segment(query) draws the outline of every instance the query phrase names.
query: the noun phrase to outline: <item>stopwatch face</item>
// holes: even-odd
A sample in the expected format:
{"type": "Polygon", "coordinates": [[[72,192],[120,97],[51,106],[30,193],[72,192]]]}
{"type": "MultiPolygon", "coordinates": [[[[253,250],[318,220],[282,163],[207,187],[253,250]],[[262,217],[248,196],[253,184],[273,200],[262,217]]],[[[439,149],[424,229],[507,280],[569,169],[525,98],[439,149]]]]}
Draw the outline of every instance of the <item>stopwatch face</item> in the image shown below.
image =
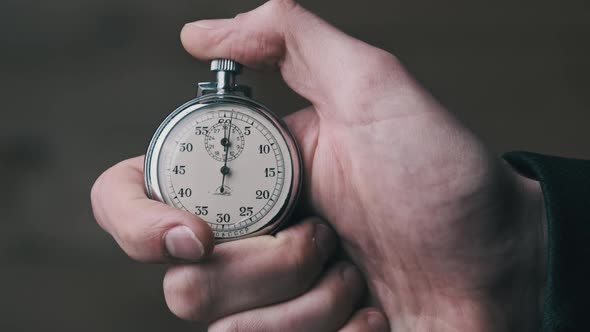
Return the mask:
{"type": "Polygon", "coordinates": [[[162,125],[152,142],[148,157],[146,174],[152,196],[178,208],[191,212],[207,222],[218,239],[229,239],[243,237],[260,232],[283,216],[288,205],[293,203],[294,182],[298,181],[298,156],[291,137],[275,120],[255,107],[237,103],[216,102],[209,104],[194,104],[183,109],[162,125]]]}

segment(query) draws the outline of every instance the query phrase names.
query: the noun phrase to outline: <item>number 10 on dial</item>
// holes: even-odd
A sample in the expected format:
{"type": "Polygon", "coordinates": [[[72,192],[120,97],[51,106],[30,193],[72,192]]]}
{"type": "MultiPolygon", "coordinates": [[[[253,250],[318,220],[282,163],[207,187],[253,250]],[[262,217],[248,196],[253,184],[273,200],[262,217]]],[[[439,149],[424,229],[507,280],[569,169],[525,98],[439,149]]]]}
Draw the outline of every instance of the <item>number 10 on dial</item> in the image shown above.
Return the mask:
{"type": "Polygon", "coordinates": [[[286,127],[265,107],[249,98],[249,88],[235,84],[235,76],[240,70],[239,64],[229,60],[213,60],[212,69],[217,72],[217,83],[199,83],[199,97],[181,106],[166,118],[158,129],[149,146],[145,162],[146,191],[152,198],[195,214],[208,223],[219,242],[274,232],[290,216],[299,195],[302,175],[301,160],[294,140],[286,127]]]}

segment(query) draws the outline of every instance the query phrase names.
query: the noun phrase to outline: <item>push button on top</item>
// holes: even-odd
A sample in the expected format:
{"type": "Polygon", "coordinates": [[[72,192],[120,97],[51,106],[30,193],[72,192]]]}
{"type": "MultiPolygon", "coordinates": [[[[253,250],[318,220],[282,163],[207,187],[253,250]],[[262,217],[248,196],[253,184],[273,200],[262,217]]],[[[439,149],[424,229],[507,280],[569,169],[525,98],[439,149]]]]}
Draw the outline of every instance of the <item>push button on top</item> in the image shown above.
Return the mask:
{"type": "Polygon", "coordinates": [[[235,61],[227,59],[216,59],[211,61],[211,71],[221,71],[232,72],[237,74],[241,73],[242,68],[241,64],[235,61]]]}

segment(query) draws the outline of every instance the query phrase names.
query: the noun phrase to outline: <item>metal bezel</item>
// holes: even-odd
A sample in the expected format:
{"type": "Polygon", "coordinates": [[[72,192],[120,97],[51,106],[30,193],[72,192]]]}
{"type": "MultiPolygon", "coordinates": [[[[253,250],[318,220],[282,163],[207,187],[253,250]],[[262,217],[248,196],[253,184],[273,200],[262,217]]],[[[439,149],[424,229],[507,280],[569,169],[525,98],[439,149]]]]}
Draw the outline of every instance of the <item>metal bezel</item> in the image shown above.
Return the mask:
{"type": "Polygon", "coordinates": [[[298,146],[294,138],[282,120],[278,118],[275,114],[263,105],[249,98],[230,94],[208,94],[192,100],[182,105],[169,115],[159,126],[152,138],[147,151],[144,163],[144,176],[147,195],[152,199],[165,203],[160,188],[157,167],[160,152],[166,137],[161,137],[166,128],[173,128],[184,116],[178,115],[190,107],[195,107],[189,114],[215,103],[221,102],[228,103],[235,103],[253,109],[262,115],[273,124],[284,138],[290,153],[293,172],[287,199],[285,204],[276,216],[258,231],[247,235],[229,238],[216,238],[217,243],[232,241],[261,235],[272,234],[279,230],[292,213],[300,195],[302,184],[303,174],[302,160],[298,146]]]}

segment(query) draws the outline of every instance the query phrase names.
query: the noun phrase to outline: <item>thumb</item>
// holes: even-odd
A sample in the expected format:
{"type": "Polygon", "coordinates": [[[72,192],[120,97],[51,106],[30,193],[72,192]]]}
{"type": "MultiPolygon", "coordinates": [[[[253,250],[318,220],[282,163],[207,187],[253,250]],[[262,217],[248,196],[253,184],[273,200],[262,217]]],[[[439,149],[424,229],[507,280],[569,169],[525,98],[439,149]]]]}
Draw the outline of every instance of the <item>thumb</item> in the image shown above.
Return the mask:
{"type": "Polygon", "coordinates": [[[365,110],[367,103],[379,96],[390,95],[410,81],[406,73],[393,55],[349,36],[340,31],[291,0],[271,0],[255,10],[239,15],[232,19],[206,20],[190,23],[185,26],[181,34],[181,39],[186,50],[195,57],[204,60],[219,58],[229,58],[254,68],[279,68],[287,84],[296,92],[313,103],[320,117],[329,116],[335,111],[350,110],[347,114],[337,114],[342,118],[359,116],[358,108],[365,110]]]}

